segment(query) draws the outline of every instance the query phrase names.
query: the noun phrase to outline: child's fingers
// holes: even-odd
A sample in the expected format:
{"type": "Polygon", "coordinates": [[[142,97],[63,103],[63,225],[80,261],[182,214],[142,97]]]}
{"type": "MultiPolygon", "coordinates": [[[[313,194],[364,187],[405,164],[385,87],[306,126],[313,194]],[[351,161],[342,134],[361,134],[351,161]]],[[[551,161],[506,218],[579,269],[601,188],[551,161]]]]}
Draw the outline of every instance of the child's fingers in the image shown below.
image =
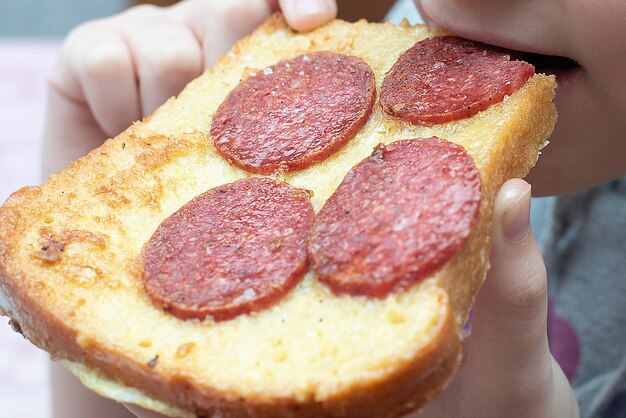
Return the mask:
{"type": "Polygon", "coordinates": [[[333,19],[337,13],[337,7],[336,0],[278,0],[278,1],[288,23],[294,30],[301,31],[306,31],[311,30],[333,19]]]}
{"type": "Polygon", "coordinates": [[[515,179],[505,183],[495,201],[491,261],[491,267],[486,281],[476,300],[471,335],[466,362],[468,369],[481,372],[476,379],[477,387],[487,391],[493,390],[493,382],[505,382],[516,391],[515,395],[523,399],[542,396],[538,389],[545,388],[552,377],[551,360],[548,346],[546,325],[547,317],[547,291],[545,267],[531,230],[529,221],[530,203],[530,186],[522,180],[515,179]]]}
{"type": "Polygon", "coordinates": [[[189,28],[201,45],[204,56],[204,68],[208,68],[221,57],[238,41],[250,33],[266,19],[273,11],[277,10],[277,0],[186,0],[166,9],[168,14],[180,24],[189,28]]]}
{"type": "Polygon", "coordinates": [[[510,353],[524,341],[531,339],[533,343],[546,342],[545,324],[547,311],[546,276],[544,264],[530,227],[529,221],[531,189],[529,184],[522,180],[514,179],[505,183],[496,198],[494,205],[494,219],[492,239],[491,264],[487,279],[476,301],[475,317],[477,328],[473,328],[472,336],[479,336],[484,323],[490,326],[484,329],[493,337],[502,337],[502,344],[498,346],[510,353]]]}
{"type": "Polygon", "coordinates": [[[95,121],[92,113],[85,103],[78,102],[55,88],[50,88],[47,101],[47,113],[44,132],[42,155],[42,172],[43,178],[64,168],[71,162],[86,154],[94,148],[100,145],[107,136],[95,121]]]}
{"type": "Polygon", "coordinates": [[[123,38],[118,33],[107,30],[105,31],[96,31],[87,35],[84,44],[77,50],[76,64],[77,74],[82,86],[84,96],[96,120],[108,136],[114,136],[127,126],[129,120],[138,119],[141,115],[133,62],[129,49],[123,38]]]}
{"type": "Polygon", "coordinates": [[[427,18],[463,37],[513,49],[544,54],[567,56],[573,58],[572,54],[575,46],[568,43],[569,37],[565,35],[570,28],[568,11],[560,1],[526,0],[416,0],[419,9],[427,18]]]}
{"type": "Polygon", "coordinates": [[[337,9],[336,0],[236,0],[222,1],[188,0],[167,9],[167,13],[179,22],[190,29],[202,46],[204,53],[204,64],[205,68],[209,67],[219,58],[230,49],[233,44],[250,33],[274,12],[281,10],[287,22],[293,29],[303,31],[312,29],[336,17],[337,9]]]}
{"type": "Polygon", "coordinates": [[[169,98],[178,94],[187,83],[201,74],[203,69],[203,54],[200,44],[192,32],[186,27],[174,22],[166,17],[163,11],[157,8],[153,9],[137,10],[134,17],[130,14],[120,22],[120,29],[131,51],[138,78],[142,116],[148,116],[169,98]]]}
{"type": "Polygon", "coordinates": [[[108,136],[112,136],[124,129],[130,121],[139,119],[141,115],[133,58],[125,41],[119,32],[112,27],[103,25],[98,21],[80,27],[71,33],[51,73],[50,80],[52,87],[68,97],[88,105],[96,121],[108,136]]]}

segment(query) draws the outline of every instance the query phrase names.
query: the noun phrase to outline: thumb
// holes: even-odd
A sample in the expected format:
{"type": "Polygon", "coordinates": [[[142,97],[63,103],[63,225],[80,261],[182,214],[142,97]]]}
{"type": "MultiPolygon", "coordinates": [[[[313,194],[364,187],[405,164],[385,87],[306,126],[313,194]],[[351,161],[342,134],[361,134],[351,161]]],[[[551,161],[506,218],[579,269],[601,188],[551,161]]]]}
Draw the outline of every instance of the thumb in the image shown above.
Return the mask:
{"type": "Polygon", "coordinates": [[[545,266],[530,227],[529,219],[531,190],[529,184],[522,180],[514,179],[505,183],[496,198],[494,208],[494,224],[492,238],[491,267],[484,285],[476,300],[469,351],[467,360],[484,373],[481,379],[485,382],[510,382],[523,393],[526,388],[532,393],[532,387],[542,388],[541,382],[551,378],[551,358],[549,352],[547,336],[547,287],[545,266]]]}
{"type": "Polygon", "coordinates": [[[306,31],[311,30],[335,18],[337,11],[337,5],[336,0],[278,0],[279,5],[289,25],[296,31],[306,31]]]}

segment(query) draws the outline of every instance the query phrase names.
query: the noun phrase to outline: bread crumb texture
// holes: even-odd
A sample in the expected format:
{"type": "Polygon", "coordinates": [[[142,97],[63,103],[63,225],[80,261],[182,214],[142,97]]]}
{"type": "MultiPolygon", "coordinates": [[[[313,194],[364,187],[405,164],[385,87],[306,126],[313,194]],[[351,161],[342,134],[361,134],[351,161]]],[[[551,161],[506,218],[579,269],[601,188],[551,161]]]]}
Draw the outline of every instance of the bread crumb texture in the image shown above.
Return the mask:
{"type": "MultiPolygon", "coordinates": [[[[491,203],[496,190],[506,178],[526,175],[553,127],[556,117],[553,105],[554,78],[537,74],[512,96],[469,119],[431,127],[418,127],[384,115],[377,102],[370,120],[352,141],[325,161],[304,170],[280,175],[289,184],[314,191],[313,204],[317,212],[350,168],[369,155],[376,145],[409,138],[437,136],[463,145],[474,159],[481,175],[483,195],[479,222],[461,252],[441,271],[407,291],[382,300],[332,295],[310,272],[288,296],[270,309],[223,322],[182,321],[154,308],[142,289],[140,253],[160,222],[194,197],[208,189],[249,176],[217,155],[209,136],[212,114],[239,80],[280,60],[315,51],[330,50],[361,57],[374,69],[378,89],[384,76],[402,52],[424,37],[437,35],[420,26],[334,22],[310,33],[297,34],[288,29],[280,17],[274,17],[184,90],[177,99],[171,99],[153,114],[49,179],[43,186],[22,189],[11,196],[0,211],[0,290],[14,301],[8,313],[21,323],[29,339],[58,356],[83,365],[69,366],[90,387],[114,399],[137,403],[173,416],[191,416],[186,411],[212,411],[211,403],[281,404],[331,404],[334,400],[364,398],[375,385],[407,384],[401,370],[412,370],[422,376],[433,375],[433,367],[447,360],[452,365],[434,389],[448,380],[458,361],[458,333],[488,266],[491,203]],[[179,407],[160,406],[134,390],[123,395],[118,384],[108,381],[105,375],[179,407]],[[441,359],[434,355],[443,343],[456,346],[441,359]],[[167,394],[173,387],[179,394],[167,394]]],[[[418,397],[402,394],[402,402],[418,397]]]]}

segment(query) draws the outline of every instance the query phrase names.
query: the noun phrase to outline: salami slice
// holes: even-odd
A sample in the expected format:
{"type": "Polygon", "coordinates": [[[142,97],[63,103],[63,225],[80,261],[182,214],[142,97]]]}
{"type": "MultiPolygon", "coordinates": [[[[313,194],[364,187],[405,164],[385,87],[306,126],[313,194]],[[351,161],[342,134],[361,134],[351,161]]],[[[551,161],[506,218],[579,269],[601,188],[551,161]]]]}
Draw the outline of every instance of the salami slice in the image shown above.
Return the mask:
{"type": "Polygon", "coordinates": [[[314,212],[308,191],[293,187],[281,181],[265,178],[250,178],[215,188],[195,198],[165,220],[158,228],[145,247],[143,255],[143,275],[145,289],[155,305],[182,319],[213,317],[216,321],[224,320],[269,307],[285,295],[303,276],[307,268],[307,234],[314,220],[314,212]]]}
{"type": "Polygon", "coordinates": [[[375,149],[372,155],[351,169],[338,188],[319,212],[309,240],[309,252],[319,279],[330,287],[333,292],[384,298],[391,292],[411,286],[439,268],[457,253],[470,233],[477,219],[480,199],[480,177],[473,160],[461,146],[432,136],[428,139],[403,140],[375,149]]]}
{"type": "Polygon", "coordinates": [[[211,128],[211,135],[218,152],[232,163],[250,172],[268,174],[273,172],[302,169],[325,159],[353,138],[368,119],[375,101],[375,77],[369,65],[359,58],[330,52],[317,52],[280,62],[259,72],[240,83],[227,97],[215,113],[211,128]]]}
{"type": "Polygon", "coordinates": [[[506,95],[510,95],[522,86],[534,73],[534,66],[523,61],[512,61],[506,51],[460,38],[447,36],[427,39],[418,43],[403,53],[383,80],[380,99],[384,112],[407,120],[414,124],[433,125],[468,118],[496,103],[501,102],[506,95]]]}

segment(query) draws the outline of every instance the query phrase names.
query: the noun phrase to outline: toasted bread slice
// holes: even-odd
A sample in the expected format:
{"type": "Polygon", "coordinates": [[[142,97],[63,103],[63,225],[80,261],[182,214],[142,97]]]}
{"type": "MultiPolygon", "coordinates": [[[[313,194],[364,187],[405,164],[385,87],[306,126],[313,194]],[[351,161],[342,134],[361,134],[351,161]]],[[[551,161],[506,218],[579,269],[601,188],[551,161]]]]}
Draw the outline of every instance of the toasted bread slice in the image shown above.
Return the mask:
{"type": "Polygon", "coordinates": [[[483,186],[478,222],[458,254],[439,271],[409,289],[381,299],[335,295],[317,281],[312,271],[282,300],[269,309],[222,322],[181,320],[156,308],[143,291],[140,256],[144,245],[164,219],[197,195],[214,187],[252,175],[220,158],[208,136],[213,113],[235,85],[250,73],[303,53],[326,50],[354,55],[368,62],[377,77],[377,88],[400,54],[421,39],[444,34],[419,26],[335,21],[308,34],[293,33],[278,14],[241,42],[214,66],[145,120],[137,123],[38,187],[26,187],[13,194],[0,210],[0,312],[14,319],[28,339],[62,361],[91,389],[112,399],[134,403],[173,417],[215,416],[230,417],[393,417],[415,409],[439,392],[453,376],[461,357],[460,331],[488,269],[492,204],[495,193],[507,178],[526,176],[556,123],[554,76],[534,75],[520,90],[471,118],[430,127],[418,126],[386,116],[377,104],[369,121],[353,140],[325,161],[302,170],[280,175],[287,183],[314,191],[313,206],[318,211],[351,167],[369,155],[376,145],[401,139],[436,136],[461,144],[475,160],[483,186]]]}

